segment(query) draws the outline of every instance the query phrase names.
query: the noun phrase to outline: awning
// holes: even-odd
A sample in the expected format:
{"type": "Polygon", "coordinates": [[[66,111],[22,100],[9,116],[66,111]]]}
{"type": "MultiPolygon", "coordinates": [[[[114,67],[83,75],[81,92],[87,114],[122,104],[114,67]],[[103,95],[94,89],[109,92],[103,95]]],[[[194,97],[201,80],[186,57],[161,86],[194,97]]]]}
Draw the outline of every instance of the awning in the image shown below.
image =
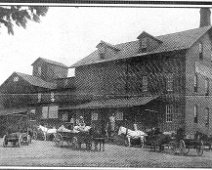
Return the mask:
{"type": "Polygon", "coordinates": [[[11,108],[9,109],[4,109],[0,110],[0,116],[11,115],[22,115],[23,116],[24,114],[25,116],[28,110],[28,108],[11,108]]]}
{"type": "Polygon", "coordinates": [[[159,97],[157,96],[153,96],[151,97],[133,97],[126,99],[128,98],[116,99],[111,99],[105,100],[93,101],[86,103],[74,106],[67,107],[63,108],[60,108],[60,110],[70,109],[90,109],[107,108],[119,108],[130,107],[144,105],[157,98],[159,97]]]}

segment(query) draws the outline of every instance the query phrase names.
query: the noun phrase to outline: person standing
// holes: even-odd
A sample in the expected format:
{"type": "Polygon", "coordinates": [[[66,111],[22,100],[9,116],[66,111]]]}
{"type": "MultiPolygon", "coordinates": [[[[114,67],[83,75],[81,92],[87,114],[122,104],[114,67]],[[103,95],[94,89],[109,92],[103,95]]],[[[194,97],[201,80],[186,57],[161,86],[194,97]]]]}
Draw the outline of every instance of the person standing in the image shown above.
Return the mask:
{"type": "Polygon", "coordinates": [[[115,129],[115,115],[113,112],[109,118],[109,127],[107,128],[109,128],[108,132],[109,138],[113,137],[115,129]]]}

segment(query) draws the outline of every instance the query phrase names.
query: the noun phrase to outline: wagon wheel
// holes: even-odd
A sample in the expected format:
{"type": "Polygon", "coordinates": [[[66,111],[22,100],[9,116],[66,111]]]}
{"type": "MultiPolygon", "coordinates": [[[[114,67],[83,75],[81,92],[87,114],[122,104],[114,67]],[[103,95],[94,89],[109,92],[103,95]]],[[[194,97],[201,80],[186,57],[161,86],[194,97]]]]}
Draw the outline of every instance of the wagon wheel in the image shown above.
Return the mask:
{"type": "Polygon", "coordinates": [[[170,155],[171,154],[175,154],[176,152],[176,144],[173,140],[172,142],[170,142],[168,146],[169,150],[170,155]]]}
{"type": "Polygon", "coordinates": [[[200,141],[199,145],[196,147],[196,151],[198,156],[202,156],[204,150],[204,146],[203,141],[200,141]]]}
{"type": "Polygon", "coordinates": [[[32,135],[32,139],[35,140],[37,140],[37,132],[35,131],[31,132],[34,133],[32,135]]]}
{"type": "Polygon", "coordinates": [[[189,150],[189,148],[186,148],[186,145],[184,140],[180,140],[179,145],[180,154],[184,155],[188,154],[189,150]]]}
{"type": "Polygon", "coordinates": [[[62,135],[58,133],[59,134],[56,134],[54,138],[54,143],[55,141],[56,146],[62,147],[63,143],[63,139],[62,135]]]}
{"type": "Polygon", "coordinates": [[[7,147],[8,142],[6,140],[6,135],[4,135],[3,138],[3,147],[7,147]]]}

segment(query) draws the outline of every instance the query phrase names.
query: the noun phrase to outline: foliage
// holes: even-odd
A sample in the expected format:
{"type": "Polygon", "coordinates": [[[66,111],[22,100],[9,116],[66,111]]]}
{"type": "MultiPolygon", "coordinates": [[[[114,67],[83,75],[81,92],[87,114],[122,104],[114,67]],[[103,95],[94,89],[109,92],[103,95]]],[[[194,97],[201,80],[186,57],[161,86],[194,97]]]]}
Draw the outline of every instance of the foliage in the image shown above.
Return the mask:
{"type": "Polygon", "coordinates": [[[8,31],[8,34],[14,34],[14,30],[13,29],[14,23],[18,26],[20,26],[24,28],[26,28],[27,21],[30,20],[40,23],[40,17],[45,16],[48,10],[48,7],[38,6],[0,6],[0,27],[2,27],[2,25],[6,27],[8,31]]]}

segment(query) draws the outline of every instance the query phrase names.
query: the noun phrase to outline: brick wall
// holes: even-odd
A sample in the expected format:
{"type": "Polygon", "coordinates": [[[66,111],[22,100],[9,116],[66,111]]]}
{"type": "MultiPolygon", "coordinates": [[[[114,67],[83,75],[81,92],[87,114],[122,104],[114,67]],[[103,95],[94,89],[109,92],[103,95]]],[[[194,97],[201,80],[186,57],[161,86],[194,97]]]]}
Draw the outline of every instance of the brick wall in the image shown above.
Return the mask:
{"type": "Polygon", "coordinates": [[[205,80],[207,75],[209,76],[212,72],[212,68],[211,57],[212,51],[211,42],[209,34],[206,34],[193,45],[191,49],[189,49],[186,55],[186,103],[185,114],[186,112],[185,119],[186,133],[189,134],[193,134],[196,130],[201,131],[205,133],[211,134],[212,126],[212,118],[211,114],[212,112],[212,108],[211,93],[212,81],[211,77],[208,77],[209,79],[209,97],[205,97],[205,80]],[[202,73],[197,73],[198,79],[198,91],[194,93],[194,76],[197,70],[195,68],[195,62],[197,63],[201,66],[207,68],[202,75],[202,73]],[[205,108],[209,108],[210,116],[209,122],[209,126],[208,128],[205,126],[206,116],[205,108]],[[194,105],[198,105],[198,123],[194,123],[194,105]],[[203,60],[199,60],[199,43],[201,42],[203,46],[203,60]]]}
{"type": "MultiPolygon", "coordinates": [[[[77,93],[92,94],[94,99],[117,98],[128,96],[151,96],[160,95],[162,100],[159,110],[160,114],[159,118],[160,122],[160,126],[164,131],[169,130],[176,130],[182,123],[184,118],[185,98],[184,99],[185,91],[185,56],[183,51],[176,53],[170,53],[144,57],[140,58],[134,58],[121,61],[110,62],[81,67],[76,68],[75,72],[76,74],[76,81],[77,93]],[[165,119],[165,104],[174,104],[175,110],[173,122],[167,123],[165,119]],[[173,91],[169,93],[166,89],[167,81],[167,76],[169,73],[173,73],[173,91]],[[142,78],[144,75],[148,77],[148,91],[143,93],[142,89],[142,78]]],[[[124,114],[133,114],[131,113],[126,113],[124,114]]]]}

